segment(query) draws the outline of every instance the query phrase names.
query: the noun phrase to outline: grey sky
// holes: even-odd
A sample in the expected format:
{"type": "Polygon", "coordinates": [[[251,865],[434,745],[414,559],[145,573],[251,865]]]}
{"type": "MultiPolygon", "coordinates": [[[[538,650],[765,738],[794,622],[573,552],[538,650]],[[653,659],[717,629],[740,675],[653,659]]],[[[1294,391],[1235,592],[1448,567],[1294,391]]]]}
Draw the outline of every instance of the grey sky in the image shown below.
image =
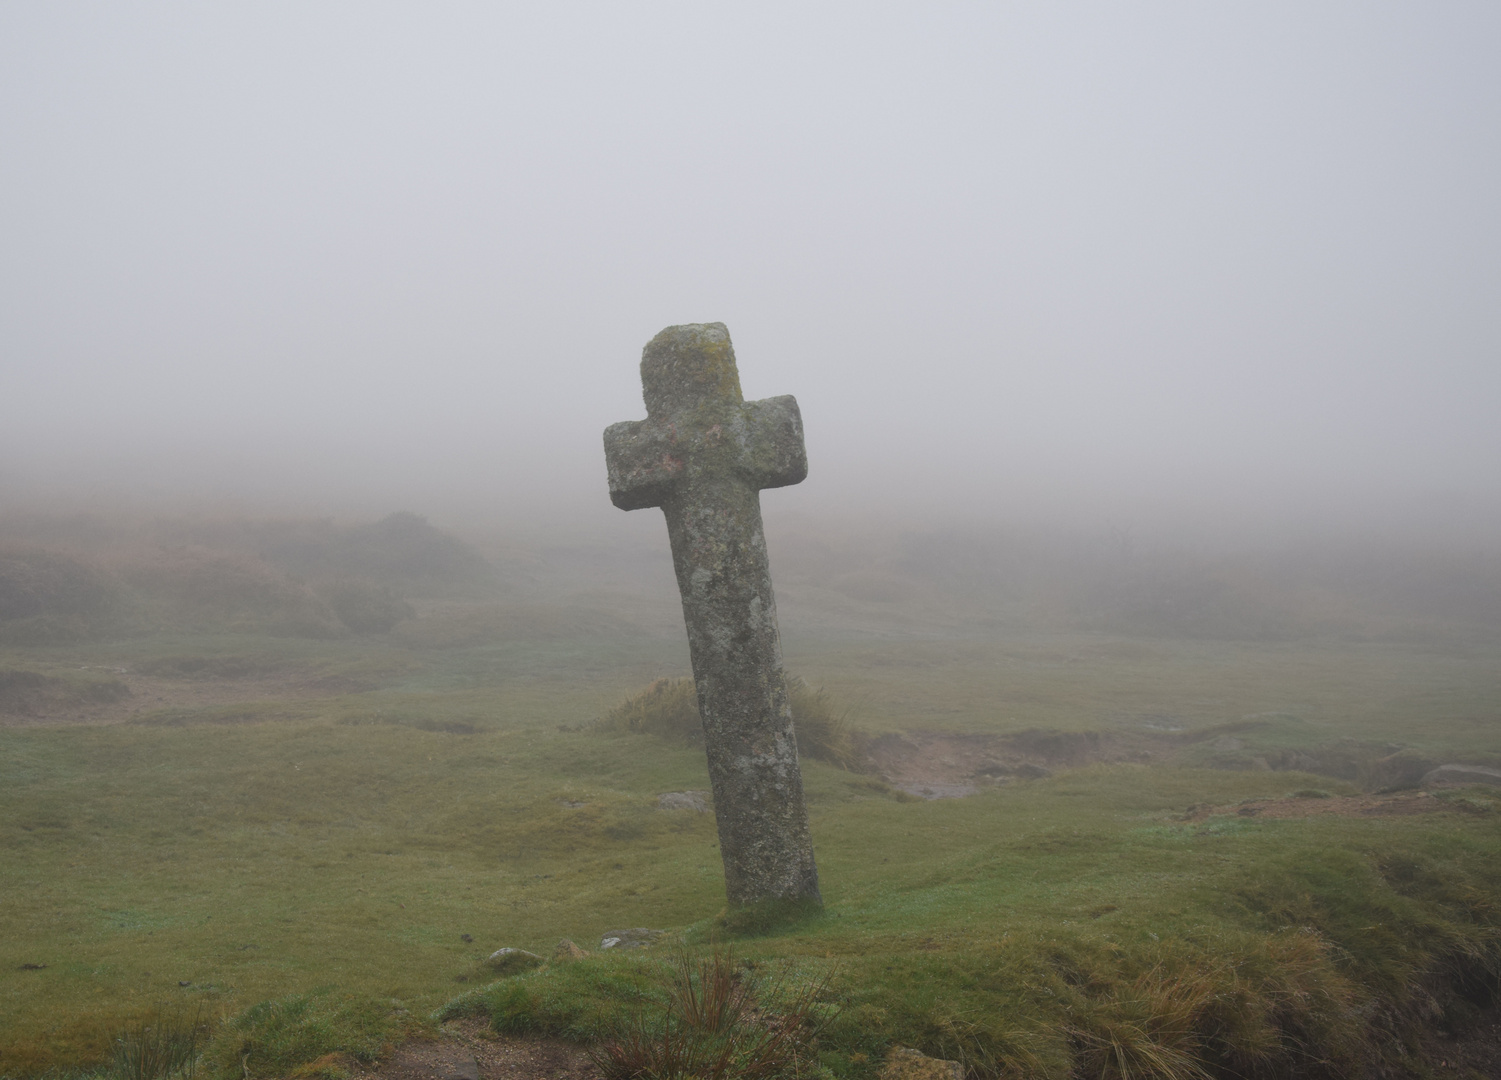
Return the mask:
{"type": "Polygon", "coordinates": [[[643,414],[635,368],[644,341],[671,322],[724,320],[733,332],[748,396],[796,393],[807,423],[812,475],[783,505],[936,507],[974,514],[1057,500],[1075,506],[1235,503],[1332,508],[1390,497],[1447,512],[1501,505],[1501,8],[1491,3],[1225,4],[19,4],[0,7],[0,484],[61,477],[95,491],[295,490],[329,506],[535,503],[540,492],[606,513],[600,429],[643,414]]]}

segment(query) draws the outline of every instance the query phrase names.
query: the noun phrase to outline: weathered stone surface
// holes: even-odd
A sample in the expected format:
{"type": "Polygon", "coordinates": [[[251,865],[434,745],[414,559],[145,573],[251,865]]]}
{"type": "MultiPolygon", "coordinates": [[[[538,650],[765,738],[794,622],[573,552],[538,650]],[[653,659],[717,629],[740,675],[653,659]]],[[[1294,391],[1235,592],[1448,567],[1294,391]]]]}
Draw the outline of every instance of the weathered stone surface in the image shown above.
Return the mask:
{"type": "Polygon", "coordinates": [[[641,368],[647,419],[611,425],[604,437],[611,500],[623,510],[660,507],[665,515],[682,601],[705,740],[728,897],[735,906],[766,900],[819,900],[818,882],[794,737],[759,501],[759,490],[799,483],[808,473],[801,420],[795,399],[789,396],[744,402],[729,333],[722,323],[669,326],[645,346],[641,368]]]}
{"type": "Polygon", "coordinates": [[[880,1074],[880,1080],[964,1080],[965,1070],[960,1062],[930,1057],[910,1048],[896,1047],[889,1052],[880,1074]]]}
{"type": "Polygon", "coordinates": [[[1420,784],[1425,787],[1434,786],[1479,784],[1497,786],[1501,786],[1501,770],[1481,766],[1458,764],[1444,764],[1424,775],[1420,784]]]}
{"type": "Polygon", "coordinates": [[[664,935],[665,931],[641,927],[608,931],[601,937],[600,950],[617,949],[630,949],[644,947],[651,944],[664,935]]]}
{"type": "Polygon", "coordinates": [[[659,809],[670,810],[684,809],[702,813],[707,812],[709,808],[708,792],[700,791],[682,791],[659,794],[658,801],[659,809]]]}

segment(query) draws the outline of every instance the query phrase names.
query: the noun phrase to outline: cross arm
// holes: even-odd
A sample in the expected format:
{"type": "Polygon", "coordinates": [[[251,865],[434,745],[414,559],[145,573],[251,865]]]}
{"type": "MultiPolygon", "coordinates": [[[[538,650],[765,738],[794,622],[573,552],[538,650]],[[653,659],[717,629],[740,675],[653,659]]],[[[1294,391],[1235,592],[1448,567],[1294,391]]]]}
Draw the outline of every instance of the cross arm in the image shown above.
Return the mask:
{"type": "Polygon", "coordinates": [[[688,476],[705,477],[727,469],[759,489],[799,484],[808,474],[801,416],[795,399],[790,395],[731,405],[728,409],[682,413],[666,419],[657,418],[613,424],[604,431],[604,444],[611,501],[620,509],[631,510],[664,505],[673,488],[688,476]]]}
{"type": "Polygon", "coordinates": [[[616,423],[605,429],[604,440],[610,496],[613,504],[623,510],[661,506],[671,486],[682,474],[685,468],[684,456],[678,446],[675,432],[671,426],[645,420],[616,423]]]}
{"type": "Polygon", "coordinates": [[[808,467],[801,415],[796,399],[791,394],[749,402],[743,406],[746,428],[741,467],[757,487],[761,489],[795,485],[807,477],[808,467]]]}

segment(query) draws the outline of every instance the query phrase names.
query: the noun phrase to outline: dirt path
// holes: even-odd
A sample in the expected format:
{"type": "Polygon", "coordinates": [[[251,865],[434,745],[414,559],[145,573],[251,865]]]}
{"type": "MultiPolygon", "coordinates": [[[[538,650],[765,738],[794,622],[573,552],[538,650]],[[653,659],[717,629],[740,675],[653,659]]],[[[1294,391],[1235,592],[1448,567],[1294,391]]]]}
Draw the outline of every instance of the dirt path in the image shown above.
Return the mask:
{"type": "Polygon", "coordinates": [[[372,1066],[351,1068],[349,1080],[598,1080],[600,1074],[580,1047],[556,1040],[512,1038],[495,1034],[483,1021],[467,1020],[445,1024],[441,1039],[409,1042],[397,1048],[390,1056],[372,1066]]]}

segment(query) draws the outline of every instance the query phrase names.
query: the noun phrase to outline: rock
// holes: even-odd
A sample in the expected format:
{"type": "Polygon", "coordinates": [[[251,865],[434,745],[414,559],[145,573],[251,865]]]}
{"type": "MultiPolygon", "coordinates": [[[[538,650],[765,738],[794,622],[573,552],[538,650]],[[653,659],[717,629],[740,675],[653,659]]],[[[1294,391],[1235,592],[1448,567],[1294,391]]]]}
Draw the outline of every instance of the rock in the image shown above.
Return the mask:
{"type": "Polygon", "coordinates": [[[1422,787],[1479,784],[1495,786],[1501,786],[1501,770],[1481,766],[1461,764],[1444,764],[1430,771],[1421,778],[1422,787]]]}
{"type": "Polygon", "coordinates": [[[589,953],[578,946],[570,939],[564,938],[556,945],[551,958],[552,962],[572,961],[589,957],[589,953]]]}
{"type": "Polygon", "coordinates": [[[895,1047],[889,1053],[880,1074],[880,1080],[964,1080],[965,1070],[960,1062],[929,1057],[916,1050],[902,1047],[895,1047]]]}
{"type": "Polygon", "coordinates": [[[682,791],[659,794],[658,801],[659,809],[668,810],[686,809],[701,813],[707,812],[709,808],[708,799],[709,792],[699,791],[682,791]]]}
{"type": "Polygon", "coordinates": [[[543,963],[543,958],[535,953],[512,947],[504,947],[489,955],[487,962],[497,973],[504,975],[516,974],[533,969],[543,963]]]}
{"type": "Polygon", "coordinates": [[[1052,776],[1052,771],[1044,766],[1029,762],[1025,762],[1016,768],[1015,775],[1025,779],[1038,779],[1052,776]]]}
{"type": "Polygon", "coordinates": [[[648,946],[664,935],[665,931],[637,927],[629,929],[608,931],[602,936],[599,948],[603,950],[612,949],[630,949],[648,946]]]}

